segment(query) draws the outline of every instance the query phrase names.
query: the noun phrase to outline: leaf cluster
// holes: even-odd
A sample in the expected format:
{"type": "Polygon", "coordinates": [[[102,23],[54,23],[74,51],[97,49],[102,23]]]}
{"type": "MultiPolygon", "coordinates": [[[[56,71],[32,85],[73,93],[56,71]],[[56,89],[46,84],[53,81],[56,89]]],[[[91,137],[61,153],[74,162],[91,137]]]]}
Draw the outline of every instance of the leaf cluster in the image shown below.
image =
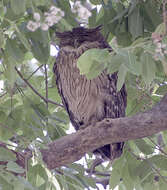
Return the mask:
{"type": "MultiPolygon", "coordinates": [[[[57,39],[55,35],[55,31],[62,31],[69,30],[79,25],[75,13],[72,12],[71,7],[73,1],[65,0],[34,0],[2,0],[0,3],[0,84],[2,84],[0,92],[0,141],[5,143],[9,149],[4,148],[0,146],[0,189],[7,190],[25,189],[26,190],[63,189],[67,190],[72,189],[98,189],[98,181],[105,186],[103,181],[107,179],[111,189],[114,189],[117,185],[119,190],[144,190],[153,189],[166,190],[166,184],[167,169],[166,146],[167,140],[165,132],[149,138],[131,141],[126,144],[124,153],[121,158],[113,163],[112,168],[110,163],[98,166],[93,174],[87,173],[85,168],[89,168],[93,162],[94,158],[91,154],[87,155],[80,163],[72,163],[71,165],[50,171],[42,163],[40,154],[35,154],[41,147],[45,147],[50,142],[65,135],[70,127],[68,115],[61,105],[61,101],[55,84],[55,80],[52,72],[52,68],[55,61],[55,57],[50,56],[50,43],[57,44],[57,39]],[[65,16],[54,26],[50,27],[48,31],[44,31],[39,28],[34,32],[29,31],[26,26],[29,20],[33,20],[33,13],[38,12],[43,17],[44,12],[49,10],[52,5],[60,8],[65,12],[65,16]],[[21,167],[16,161],[16,155],[10,150],[14,150],[22,154],[28,146],[34,151],[33,158],[27,163],[25,168],[21,167]],[[20,174],[26,173],[26,179],[20,174]],[[22,78],[18,73],[18,70],[22,74],[22,78]],[[34,93],[34,88],[38,93],[34,93]],[[58,104],[52,104],[53,101],[58,104]]],[[[166,56],[160,56],[158,61],[154,59],[156,47],[152,40],[151,36],[153,32],[163,35],[164,28],[162,26],[162,2],[153,0],[140,1],[136,0],[129,1],[127,0],[118,1],[104,0],[89,0],[93,5],[92,14],[87,23],[88,27],[93,27],[103,24],[102,33],[114,51],[92,49],[87,51],[78,59],[78,67],[81,73],[87,76],[90,80],[98,75],[104,70],[110,74],[118,72],[117,90],[120,90],[124,82],[126,83],[128,95],[128,102],[126,113],[129,116],[134,114],[140,111],[144,111],[152,107],[166,93],[167,89],[165,70],[166,66],[166,56]]],[[[164,44],[167,40],[164,34],[163,39],[164,44]]],[[[84,5],[86,0],[80,1],[84,5]]]]}

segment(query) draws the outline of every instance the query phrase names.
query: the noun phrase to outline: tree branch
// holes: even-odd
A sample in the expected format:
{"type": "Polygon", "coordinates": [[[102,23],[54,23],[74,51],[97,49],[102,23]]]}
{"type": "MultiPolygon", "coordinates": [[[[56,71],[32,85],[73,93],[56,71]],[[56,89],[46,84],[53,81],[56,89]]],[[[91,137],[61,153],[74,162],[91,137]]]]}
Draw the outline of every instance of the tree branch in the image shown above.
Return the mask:
{"type": "Polygon", "coordinates": [[[44,100],[45,103],[49,103],[59,106],[63,107],[63,105],[57,103],[51,100],[47,99],[40,94],[29,82],[25,79],[19,70],[15,67],[15,69],[18,74],[23,81],[31,88],[33,92],[37,95],[43,100],[44,100]]]}
{"type": "Polygon", "coordinates": [[[73,134],[65,136],[53,142],[48,145],[48,149],[42,149],[41,151],[43,158],[43,160],[46,164],[49,169],[53,169],[73,162],[80,159],[86,152],[91,152],[96,149],[107,144],[125,141],[150,136],[161,131],[167,130],[167,93],[158,104],[154,106],[151,110],[141,113],[135,115],[130,117],[120,118],[115,119],[107,118],[99,122],[92,126],[91,125],[84,129],[80,130],[73,134]]]}
{"type": "Polygon", "coordinates": [[[43,67],[43,64],[39,66],[36,70],[32,72],[30,76],[26,79],[28,81],[39,69],[43,67]]]}
{"type": "Polygon", "coordinates": [[[45,73],[45,85],[46,93],[46,97],[47,103],[46,101],[47,110],[48,108],[48,76],[47,69],[47,65],[45,63],[44,67],[45,73]]]}

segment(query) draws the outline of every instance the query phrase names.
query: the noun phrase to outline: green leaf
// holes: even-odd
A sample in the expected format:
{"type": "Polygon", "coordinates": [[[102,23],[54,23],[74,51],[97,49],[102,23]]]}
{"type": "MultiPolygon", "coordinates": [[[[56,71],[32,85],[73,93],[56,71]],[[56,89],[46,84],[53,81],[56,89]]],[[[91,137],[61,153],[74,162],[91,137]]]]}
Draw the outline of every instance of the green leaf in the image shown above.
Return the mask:
{"type": "Polygon", "coordinates": [[[156,90],[156,94],[163,95],[165,95],[167,91],[167,85],[166,84],[164,85],[158,86],[160,87],[156,90]]]}
{"type": "Polygon", "coordinates": [[[143,26],[143,20],[140,12],[140,8],[139,7],[135,7],[131,13],[128,17],[128,27],[131,34],[132,34],[133,40],[140,36],[142,36],[144,31],[143,26]]]}
{"type": "Polygon", "coordinates": [[[41,118],[44,118],[50,115],[50,114],[45,104],[41,102],[40,104],[32,104],[32,107],[41,118]]]}
{"type": "Polygon", "coordinates": [[[47,45],[45,46],[41,43],[37,41],[33,40],[32,43],[32,47],[31,45],[32,51],[32,52],[35,58],[39,60],[41,63],[45,63],[46,64],[48,60],[50,55],[49,50],[49,46],[47,45]]]}
{"type": "Polygon", "coordinates": [[[123,57],[118,54],[112,56],[111,57],[108,64],[107,68],[107,72],[109,73],[113,73],[119,70],[119,68],[123,62],[124,61],[123,57]]]}
{"type": "MultiPolygon", "coordinates": [[[[96,70],[98,71],[96,72],[102,72],[100,71],[104,70],[105,65],[109,59],[109,53],[107,49],[100,49],[92,48],[94,49],[90,49],[85,52],[80,56],[78,60],[77,65],[79,69],[81,74],[89,74],[88,76],[90,76],[90,70],[91,72],[92,68],[96,70]]],[[[96,73],[94,77],[98,74],[96,73]]]]}
{"type": "Polygon", "coordinates": [[[29,52],[31,48],[31,47],[26,37],[25,37],[24,33],[22,33],[17,27],[16,29],[17,33],[20,40],[24,46],[29,52]]]}
{"type": "Polygon", "coordinates": [[[157,34],[163,35],[165,32],[165,25],[166,24],[162,23],[158,25],[155,31],[156,35],[157,34]]]}
{"type": "MultiPolygon", "coordinates": [[[[117,54],[116,60],[114,61],[118,60],[118,64],[120,64],[121,61],[128,70],[130,72],[135,75],[137,75],[137,76],[141,74],[142,68],[142,66],[140,62],[138,61],[137,60],[137,56],[135,55],[130,51],[126,49],[120,48],[122,49],[114,48],[114,52],[115,50],[117,54]]],[[[112,57],[111,60],[112,62],[112,57]]]]}
{"type": "MultiPolygon", "coordinates": [[[[137,177],[135,175],[134,171],[136,167],[138,167],[141,162],[142,161],[138,160],[133,156],[132,155],[131,153],[125,150],[125,153],[124,153],[126,160],[125,165],[129,166],[128,167],[128,171],[129,175],[128,173],[130,179],[133,180],[134,183],[136,183],[137,177]]],[[[133,145],[131,140],[131,143],[129,143],[129,140],[127,145],[131,144],[133,145]]],[[[135,149],[131,146],[133,149],[132,148],[133,152],[135,149]]],[[[122,170],[124,171],[124,167],[122,170]]]]}
{"type": "Polygon", "coordinates": [[[7,148],[1,147],[0,147],[0,161],[16,161],[16,155],[10,150],[5,149],[7,148]]]}
{"type": "Polygon", "coordinates": [[[100,0],[90,0],[91,3],[95,5],[97,5],[101,4],[102,1],[100,0]]]}
{"type": "Polygon", "coordinates": [[[20,63],[22,62],[24,58],[24,54],[20,48],[17,42],[17,40],[13,39],[7,39],[5,49],[5,53],[6,53],[9,58],[10,56],[11,61],[13,61],[15,63],[20,63]]]}
{"type": "Polygon", "coordinates": [[[142,163],[138,165],[134,170],[135,177],[136,176],[137,176],[142,180],[146,179],[152,172],[151,165],[147,162],[149,161],[145,160],[141,162],[142,163]]]}
{"type": "Polygon", "coordinates": [[[70,2],[66,0],[56,0],[56,2],[58,6],[59,7],[64,11],[65,15],[65,17],[64,17],[66,21],[69,25],[70,27],[70,25],[74,27],[78,26],[78,22],[77,24],[75,17],[75,14],[71,12],[71,9],[70,2]]]}
{"type": "Polygon", "coordinates": [[[161,177],[159,184],[159,190],[166,190],[166,183],[161,177]]]}
{"type": "Polygon", "coordinates": [[[135,143],[142,153],[143,152],[145,154],[152,154],[154,151],[154,149],[150,146],[142,139],[138,139],[134,141],[136,142],[135,143]]]}
{"type": "Polygon", "coordinates": [[[11,190],[13,188],[11,184],[7,183],[6,179],[5,181],[0,175],[0,189],[3,190],[11,190]]]}
{"type": "Polygon", "coordinates": [[[95,8],[91,10],[92,15],[89,17],[89,26],[92,27],[96,26],[96,20],[97,12],[97,8],[95,8]]]}
{"type": "Polygon", "coordinates": [[[59,25],[60,23],[63,28],[63,30],[67,31],[68,30],[72,30],[73,26],[72,28],[72,25],[69,24],[66,19],[63,18],[59,21],[59,25]]]}
{"type": "Polygon", "coordinates": [[[19,175],[18,180],[19,182],[24,185],[25,189],[28,190],[38,190],[38,188],[34,187],[23,177],[20,177],[19,175]]]}
{"type": "Polygon", "coordinates": [[[117,38],[117,41],[119,45],[124,47],[129,46],[132,42],[132,38],[131,40],[132,37],[130,33],[128,32],[122,32],[118,31],[120,32],[116,32],[116,34],[115,34],[117,38]]]}
{"type": "Polygon", "coordinates": [[[153,56],[148,53],[142,53],[141,57],[140,58],[142,65],[142,76],[145,82],[145,83],[149,85],[153,80],[155,78],[156,66],[154,61],[152,57],[153,56]]]}
{"type": "Polygon", "coordinates": [[[3,62],[7,64],[7,65],[6,69],[4,73],[5,76],[8,81],[7,84],[7,89],[10,94],[13,94],[14,92],[14,85],[16,81],[17,75],[15,68],[15,66],[11,60],[6,60],[3,62]]]}
{"type": "MultiPolygon", "coordinates": [[[[86,75],[87,78],[90,79],[96,78],[97,76],[101,74],[101,73],[105,68],[106,67],[102,64],[98,65],[100,64],[93,64],[90,69],[88,73],[86,75]]],[[[95,61],[94,63],[96,63],[95,61]]]]}
{"type": "Polygon", "coordinates": [[[0,176],[7,182],[11,185],[12,185],[12,188],[13,186],[16,182],[17,181],[18,181],[17,177],[12,174],[8,172],[3,170],[3,171],[0,172],[0,176]]]}
{"type": "Polygon", "coordinates": [[[150,162],[155,164],[158,168],[162,170],[166,170],[167,172],[167,160],[166,156],[160,155],[156,155],[148,159],[149,161],[150,162]]]}
{"type": "Polygon", "coordinates": [[[0,48],[4,48],[5,42],[5,38],[2,30],[0,28],[0,48]]]}
{"type": "Polygon", "coordinates": [[[16,190],[20,189],[24,190],[24,184],[22,184],[18,181],[16,181],[14,185],[14,189],[12,190],[16,190]]]}
{"type": "Polygon", "coordinates": [[[45,6],[47,3],[47,1],[43,0],[38,0],[34,1],[35,5],[38,6],[45,6]]]}
{"type": "Polygon", "coordinates": [[[84,182],[83,183],[85,187],[89,187],[96,188],[96,183],[94,179],[90,177],[86,176],[80,175],[80,180],[84,182]]]}
{"type": "Polygon", "coordinates": [[[135,190],[143,190],[141,183],[141,181],[139,177],[136,177],[135,184],[135,190]]]}
{"type": "Polygon", "coordinates": [[[43,181],[48,181],[48,177],[44,168],[39,164],[36,165],[32,167],[31,164],[29,167],[28,174],[27,178],[28,176],[28,180],[32,185],[36,186],[39,186],[39,182],[41,181],[40,179],[43,179],[43,181]],[[40,176],[40,178],[38,181],[39,176],[40,176]]]}
{"type": "Polygon", "coordinates": [[[125,166],[124,166],[122,174],[123,182],[126,187],[126,189],[131,190],[135,189],[134,188],[134,180],[132,180],[129,173],[128,166],[126,163],[125,166]]]}
{"type": "Polygon", "coordinates": [[[143,190],[157,190],[157,186],[154,184],[150,182],[151,183],[148,183],[144,184],[143,190]]]}
{"type": "Polygon", "coordinates": [[[16,15],[18,15],[22,13],[25,13],[26,7],[26,0],[11,0],[11,7],[13,11],[16,15]]]}
{"type": "Polygon", "coordinates": [[[132,53],[129,51],[126,52],[125,50],[126,55],[125,55],[124,59],[125,57],[125,64],[131,73],[136,75],[140,75],[141,73],[141,68],[142,70],[141,63],[137,61],[137,57],[132,53]]]}
{"type": "Polygon", "coordinates": [[[54,119],[54,117],[57,121],[65,123],[69,123],[69,116],[66,114],[68,113],[63,110],[58,110],[60,111],[53,112],[52,116],[50,117],[54,119]]]}
{"type": "Polygon", "coordinates": [[[117,185],[119,185],[121,177],[118,171],[119,170],[113,169],[111,173],[110,179],[109,182],[110,189],[114,189],[117,185]]]}
{"type": "Polygon", "coordinates": [[[150,28],[152,27],[148,28],[151,29],[155,30],[156,27],[161,23],[162,23],[162,19],[160,10],[158,10],[157,2],[156,2],[153,0],[147,0],[147,1],[143,3],[143,5],[142,9],[144,18],[142,19],[146,22],[148,23],[145,23],[149,25],[148,26],[152,24],[152,26],[155,28],[150,28]]]}
{"type": "Polygon", "coordinates": [[[119,69],[118,74],[117,87],[117,91],[120,91],[125,81],[125,79],[127,72],[127,68],[122,64],[119,69]]]}
{"type": "Polygon", "coordinates": [[[119,190],[127,190],[125,185],[122,183],[119,185],[119,190]]]}
{"type": "Polygon", "coordinates": [[[7,170],[10,171],[17,173],[23,173],[26,171],[15,162],[11,161],[10,160],[7,164],[7,170]]]}
{"type": "Polygon", "coordinates": [[[70,168],[71,168],[79,172],[79,173],[84,174],[85,170],[83,166],[80,164],[76,163],[72,163],[70,166],[70,168]]]}

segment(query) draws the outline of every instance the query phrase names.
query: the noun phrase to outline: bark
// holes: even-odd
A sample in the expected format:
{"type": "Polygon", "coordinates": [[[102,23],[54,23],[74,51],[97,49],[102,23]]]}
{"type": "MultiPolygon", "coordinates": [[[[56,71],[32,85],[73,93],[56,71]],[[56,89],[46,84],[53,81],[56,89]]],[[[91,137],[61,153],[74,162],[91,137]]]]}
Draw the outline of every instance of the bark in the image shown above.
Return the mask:
{"type": "Polygon", "coordinates": [[[82,130],[77,131],[76,133],[65,136],[53,142],[48,145],[48,149],[42,149],[41,151],[43,159],[49,169],[54,169],[54,168],[69,164],[80,159],[87,152],[91,152],[99,147],[112,143],[126,141],[145,137],[150,136],[161,131],[167,130],[167,95],[165,95],[160,102],[156,105],[150,110],[142,113],[139,113],[133,116],[129,117],[113,119],[107,118],[99,122],[92,126],[91,125],[86,128],[82,130]]]}

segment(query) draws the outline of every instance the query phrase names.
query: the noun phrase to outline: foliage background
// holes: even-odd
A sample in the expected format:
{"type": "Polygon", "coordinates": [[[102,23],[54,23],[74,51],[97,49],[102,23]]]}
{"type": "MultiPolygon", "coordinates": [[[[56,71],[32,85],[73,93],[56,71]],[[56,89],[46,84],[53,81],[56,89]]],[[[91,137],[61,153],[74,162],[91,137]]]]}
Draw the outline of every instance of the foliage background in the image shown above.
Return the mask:
{"type": "Polygon", "coordinates": [[[83,165],[77,162],[65,167],[58,168],[53,171],[48,171],[42,162],[41,157],[38,151],[39,147],[45,147],[46,144],[66,134],[69,127],[69,119],[66,112],[61,105],[61,101],[56,88],[52,68],[56,58],[50,55],[50,44],[55,44],[57,49],[58,39],[56,38],[55,31],[62,31],[69,30],[81,24],[89,28],[102,25],[102,33],[114,51],[110,54],[105,50],[98,50],[94,49],[83,54],[78,61],[78,66],[81,73],[86,75],[90,79],[97,76],[105,67],[110,74],[118,70],[118,79],[117,88],[120,89],[125,81],[128,94],[128,105],[126,111],[127,116],[149,109],[160,100],[167,90],[166,76],[167,72],[166,19],[165,10],[166,8],[165,3],[160,0],[121,0],[90,0],[89,4],[86,0],[80,0],[81,4],[91,13],[88,19],[80,18],[78,13],[73,10],[73,5],[77,2],[66,0],[0,0],[0,79],[3,84],[0,95],[0,143],[6,146],[0,146],[0,189],[7,190],[23,189],[27,190],[62,189],[68,190],[89,189],[96,189],[103,187],[96,184],[101,184],[105,187],[113,189],[117,186],[119,190],[155,190],[166,190],[167,176],[167,149],[166,145],[167,141],[166,132],[163,132],[154,136],[127,142],[122,157],[114,162],[111,169],[111,163],[98,166],[92,175],[87,168],[89,168],[94,158],[91,154],[85,156],[83,165]],[[65,14],[56,24],[50,26],[48,30],[43,30],[39,28],[34,31],[29,30],[27,27],[28,22],[33,19],[34,13],[39,13],[42,23],[45,18],[44,13],[48,11],[51,6],[59,7],[65,14]],[[9,150],[24,153],[27,147],[34,151],[33,158],[23,166],[17,163],[17,155],[9,150]]]}

